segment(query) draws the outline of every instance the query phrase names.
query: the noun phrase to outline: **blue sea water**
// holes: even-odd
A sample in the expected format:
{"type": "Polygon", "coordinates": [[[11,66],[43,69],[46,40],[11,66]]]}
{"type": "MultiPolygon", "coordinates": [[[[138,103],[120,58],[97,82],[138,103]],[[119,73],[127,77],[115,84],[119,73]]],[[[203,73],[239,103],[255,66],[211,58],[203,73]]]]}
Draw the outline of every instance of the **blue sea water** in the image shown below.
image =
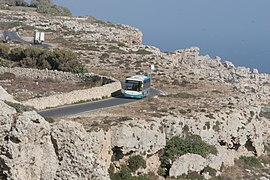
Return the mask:
{"type": "Polygon", "coordinates": [[[143,40],[144,44],[156,46],[163,51],[172,51],[178,49],[196,46],[200,48],[203,55],[209,54],[211,57],[220,56],[223,61],[227,60],[231,61],[238,66],[246,66],[252,68],[257,68],[261,72],[265,72],[270,73],[270,0],[225,0],[171,0],[167,1],[163,0],[138,0],[134,1],[126,0],[64,0],[55,0],[55,3],[69,7],[74,15],[91,15],[101,19],[110,21],[114,23],[119,23],[128,24],[138,28],[144,33],[143,40]]]}

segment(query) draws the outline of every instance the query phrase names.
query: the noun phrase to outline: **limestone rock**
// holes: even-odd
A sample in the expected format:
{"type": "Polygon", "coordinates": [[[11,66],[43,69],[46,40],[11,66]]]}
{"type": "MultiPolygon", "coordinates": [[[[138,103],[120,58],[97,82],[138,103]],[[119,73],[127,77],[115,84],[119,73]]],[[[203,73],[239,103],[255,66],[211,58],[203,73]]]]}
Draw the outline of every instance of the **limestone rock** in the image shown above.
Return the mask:
{"type": "Polygon", "coordinates": [[[233,63],[228,61],[225,61],[223,65],[225,66],[223,67],[230,69],[234,69],[235,67],[233,63]]]}
{"type": "Polygon", "coordinates": [[[0,85],[0,100],[5,101],[16,102],[13,98],[13,96],[12,96],[6,92],[6,90],[2,87],[0,85]]]}
{"type": "Polygon", "coordinates": [[[91,142],[87,133],[81,124],[73,122],[60,121],[58,124],[53,126],[52,131],[52,142],[55,149],[57,153],[57,155],[59,166],[56,173],[56,179],[72,179],[76,180],[97,179],[104,180],[109,179],[109,174],[108,176],[107,168],[99,161],[91,150],[92,146],[91,142]]]}
{"type": "Polygon", "coordinates": [[[16,112],[17,111],[13,108],[7,105],[2,101],[0,100],[0,131],[0,143],[1,145],[4,141],[4,138],[9,131],[10,131],[13,120],[13,117],[16,112]]]}
{"type": "Polygon", "coordinates": [[[112,136],[111,134],[112,140],[112,147],[117,147],[122,148],[123,153],[126,154],[132,151],[149,154],[153,154],[165,147],[166,141],[165,133],[162,128],[160,124],[156,122],[144,122],[128,121],[116,126],[112,127],[112,136]]]}
{"type": "Polygon", "coordinates": [[[173,163],[170,169],[169,174],[170,177],[176,177],[180,176],[184,174],[188,174],[188,172],[199,172],[203,170],[207,165],[207,163],[206,159],[199,155],[195,154],[189,154],[189,153],[180,157],[176,160],[173,163]]]}
{"type": "Polygon", "coordinates": [[[26,179],[32,180],[39,179],[54,179],[56,176],[56,170],[58,166],[57,160],[54,148],[51,142],[50,131],[50,127],[49,123],[44,120],[41,116],[34,112],[25,112],[20,116],[15,119],[11,119],[12,123],[9,132],[5,134],[5,137],[2,136],[1,142],[1,154],[0,158],[1,166],[1,174],[8,179],[15,179],[13,180],[26,179]]]}

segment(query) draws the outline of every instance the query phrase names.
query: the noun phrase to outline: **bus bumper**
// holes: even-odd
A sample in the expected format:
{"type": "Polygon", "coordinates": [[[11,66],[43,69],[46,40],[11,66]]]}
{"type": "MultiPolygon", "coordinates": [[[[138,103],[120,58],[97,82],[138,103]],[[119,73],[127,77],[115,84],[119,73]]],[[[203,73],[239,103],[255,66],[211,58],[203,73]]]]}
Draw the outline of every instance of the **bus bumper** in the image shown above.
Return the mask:
{"type": "Polygon", "coordinates": [[[143,96],[139,94],[140,95],[138,95],[124,94],[124,97],[129,98],[142,99],[143,97],[143,96]]]}

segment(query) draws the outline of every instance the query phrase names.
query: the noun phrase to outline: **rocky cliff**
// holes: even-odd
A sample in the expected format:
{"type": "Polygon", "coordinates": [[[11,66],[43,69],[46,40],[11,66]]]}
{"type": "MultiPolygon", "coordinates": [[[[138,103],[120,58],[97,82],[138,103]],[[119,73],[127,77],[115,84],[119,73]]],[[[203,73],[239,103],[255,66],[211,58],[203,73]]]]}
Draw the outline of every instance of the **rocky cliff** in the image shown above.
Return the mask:
{"type": "MultiPolygon", "coordinates": [[[[126,114],[122,118],[105,114],[102,120],[93,119],[92,115],[87,117],[80,123],[62,119],[50,124],[42,117],[33,111],[23,112],[16,111],[16,103],[1,87],[0,100],[0,176],[5,179],[116,179],[125,175],[129,177],[136,176],[158,179],[183,176],[194,172],[208,179],[221,175],[224,168],[234,165],[237,159],[244,157],[256,157],[267,155],[267,150],[269,146],[270,125],[269,88],[269,74],[261,74],[255,69],[251,70],[244,67],[236,67],[229,61],[222,62],[221,58],[200,54],[199,48],[195,47],[165,53],[154,47],[141,45],[142,41],[142,33],[135,28],[123,25],[116,25],[89,17],[58,17],[48,20],[48,17],[24,12],[17,12],[1,11],[1,23],[12,23],[10,29],[16,29],[21,33],[27,34],[27,28],[31,31],[35,28],[48,31],[49,38],[52,42],[59,36],[63,37],[56,42],[63,46],[68,42],[67,46],[71,47],[80,53],[80,59],[92,70],[117,77],[124,77],[130,74],[146,73],[150,64],[154,64],[156,69],[152,72],[153,84],[165,92],[161,97],[147,99],[139,106],[134,105],[113,110],[119,114],[122,108],[126,114]],[[187,147],[181,140],[193,137],[192,142],[197,142],[187,147]],[[173,145],[170,140],[176,137],[181,139],[173,145]],[[209,148],[215,149],[207,154],[200,152],[209,148]],[[138,156],[142,157],[133,164],[131,159],[138,156]],[[178,144],[186,148],[180,152],[178,144]],[[140,167],[134,168],[134,164],[142,163],[140,167]],[[25,23],[12,24],[17,20],[25,23]],[[109,121],[105,121],[111,116],[109,121]]],[[[259,164],[268,172],[270,166],[267,162],[259,164]]],[[[262,174],[256,174],[256,178],[270,178],[262,174]]],[[[255,178],[251,175],[240,178],[255,178]]]]}

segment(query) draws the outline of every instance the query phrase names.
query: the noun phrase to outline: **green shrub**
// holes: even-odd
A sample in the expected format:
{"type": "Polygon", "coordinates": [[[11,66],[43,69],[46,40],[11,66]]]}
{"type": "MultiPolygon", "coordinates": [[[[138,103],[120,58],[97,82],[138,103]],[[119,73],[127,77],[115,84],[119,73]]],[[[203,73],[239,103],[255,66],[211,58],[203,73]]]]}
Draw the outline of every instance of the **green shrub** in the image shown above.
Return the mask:
{"type": "Polygon", "coordinates": [[[17,78],[16,77],[16,75],[12,73],[6,72],[5,73],[0,75],[0,79],[3,80],[9,79],[9,80],[17,78]]]}
{"type": "Polygon", "coordinates": [[[263,167],[259,159],[253,156],[249,157],[242,156],[241,155],[240,160],[242,160],[245,164],[246,165],[250,167],[261,168],[263,167]]]}
{"type": "Polygon", "coordinates": [[[166,169],[161,167],[159,167],[157,173],[158,175],[162,176],[166,176],[166,169]]]}
{"type": "Polygon", "coordinates": [[[26,59],[26,55],[24,53],[24,49],[20,47],[12,49],[9,55],[9,59],[13,61],[18,62],[24,59],[25,57],[26,59]]]}
{"type": "Polygon", "coordinates": [[[46,14],[56,16],[72,16],[72,15],[71,11],[67,8],[62,6],[52,5],[53,6],[49,5],[41,5],[43,6],[38,6],[37,11],[38,12],[44,14],[46,14]]]}
{"type": "Polygon", "coordinates": [[[111,176],[111,180],[132,180],[133,178],[131,174],[131,172],[129,168],[125,165],[121,165],[121,171],[117,173],[112,174],[111,176]]]}
{"type": "Polygon", "coordinates": [[[204,168],[203,172],[208,172],[210,176],[215,177],[217,172],[216,170],[208,166],[204,168]]]}
{"type": "Polygon", "coordinates": [[[16,48],[11,50],[9,55],[8,56],[11,61],[17,62],[19,66],[29,68],[47,69],[52,70],[56,70],[69,72],[76,73],[87,73],[87,70],[85,66],[80,63],[77,57],[77,54],[70,50],[66,49],[56,49],[53,51],[49,51],[49,50],[36,47],[29,47],[24,49],[22,48],[16,48]]]}
{"type": "Polygon", "coordinates": [[[127,116],[122,116],[124,117],[120,117],[119,120],[120,121],[125,121],[132,120],[132,118],[127,116]]]}
{"type": "Polygon", "coordinates": [[[190,135],[185,138],[175,137],[174,137],[168,141],[166,145],[163,153],[160,158],[161,162],[161,167],[163,168],[167,168],[168,171],[171,166],[171,163],[179,157],[185,154],[189,153],[201,155],[203,157],[205,157],[210,154],[217,154],[217,149],[212,145],[208,145],[206,142],[202,141],[201,137],[196,135],[190,135]]]}
{"type": "Polygon", "coordinates": [[[0,5],[0,9],[3,10],[10,10],[10,8],[6,6],[0,5]]]}
{"type": "Polygon", "coordinates": [[[0,57],[4,58],[8,58],[9,52],[9,47],[5,45],[1,45],[0,43],[0,57]]]}
{"type": "Polygon", "coordinates": [[[54,123],[55,121],[56,120],[50,117],[46,117],[45,120],[50,123],[54,123]]]}
{"type": "Polygon", "coordinates": [[[145,168],[146,168],[146,162],[142,156],[138,155],[133,155],[135,156],[131,156],[128,160],[128,166],[132,172],[136,172],[140,167],[145,168]]]}
{"type": "Polygon", "coordinates": [[[120,172],[110,174],[110,176],[111,180],[149,180],[149,177],[147,175],[133,176],[132,177],[131,171],[127,165],[121,165],[121,169],[120,172]]]}
{"type": "Polygon", "coordinates": [[[6,5],[6,4],[10,6],[28,6],[28,3],[26,1],[22,0],[0,0],[0,5],[6,5]]]}
{"type": "Polygon", "coordinates": [[[37,8],[37,12],[44,14],[52,15],[55,16],[72,16],[72,14],[70,10],[68,8],[60,6],[53,4],[52,0],[32,0],[31,5],[32,7],[36,7],[37,8]]]}
{"type": "Polygon", "coordinates": [[[10,101],[5,101],[6,104],[14,108],[15,108],[15,109],[18,113],[22,113],[26,111],[31,111],[36,109],[34,108],[29,106],[25,106],[21,104],[17,103],[9,102],[10,101]]]}
{"type": "Polygon", "coordinates": [[[197,172],[189,172],[187,175],[185,174],[180,177],[182,178],[196,180],[204,180],[204,178],[197,172]]]}

